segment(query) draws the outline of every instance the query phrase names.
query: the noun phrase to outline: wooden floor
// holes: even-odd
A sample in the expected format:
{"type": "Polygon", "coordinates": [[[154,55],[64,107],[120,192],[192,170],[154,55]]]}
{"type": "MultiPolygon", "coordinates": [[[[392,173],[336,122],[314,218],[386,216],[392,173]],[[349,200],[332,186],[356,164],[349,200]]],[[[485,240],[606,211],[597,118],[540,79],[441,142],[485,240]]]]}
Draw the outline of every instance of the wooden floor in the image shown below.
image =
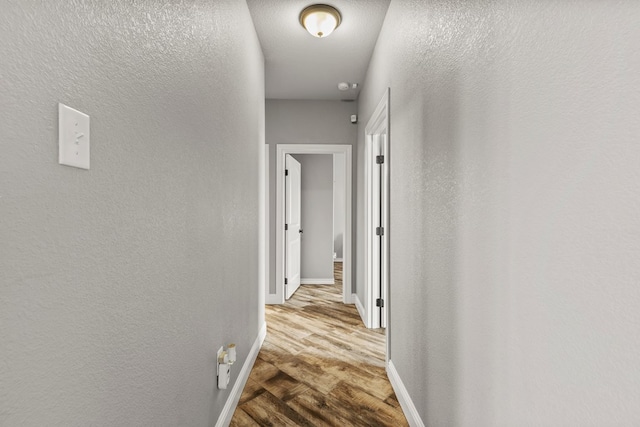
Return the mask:
{"type": "Polygon", "coordinates": [[[365,328],[354,306],[342,304],[342,264],[335,263],[336,285],[303,285],[286,304],[266,306],[267,336],[253,368],[231,422],[231,426],[408,426],[385,372],[384,365],[385,338],[383,330],[370,330],[365,328]]]}

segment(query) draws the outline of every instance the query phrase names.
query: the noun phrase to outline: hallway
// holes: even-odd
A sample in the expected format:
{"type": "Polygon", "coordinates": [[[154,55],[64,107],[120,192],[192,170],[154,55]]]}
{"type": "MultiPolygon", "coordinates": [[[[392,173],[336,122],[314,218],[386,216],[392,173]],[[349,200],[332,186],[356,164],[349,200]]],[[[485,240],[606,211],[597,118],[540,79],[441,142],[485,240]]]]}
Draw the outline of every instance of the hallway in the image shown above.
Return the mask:
{"type": "Polygon", "coordinates": [[[270,425],[352,426],[401,426],[407,423],[386,375],[384,367],[385,330],[365,329],[354,305],[346,305],[341,302],[342,280],[342,263],[335,263],[334,272],[336,281],[335,285],[303,285],[286,304],[266,306],[268,333],[248,380],[230,426],[270,425]]]}
{"type": "MultiPolygon", "coordinates": [[[[306,32],[299,18],[310,2],[300,0],[50,1],[3,0],[0,11],[0,425],[10,427],[69,426],[228,427],[257,356],[258,362],[234,421],[278,424],[396,424],[397,404],[385,379],[386,374],[411,426],[493,427],[498,426],[640,426],[640,0],[497,1],[333,0],[342,22],[328,38],[317,39],[306,32]],[[280,307],[284,284],[279,243],[278,150],[287,145],[339,145],[351,148],[350,195],[344,197],[352,213],[342,236],[351,235],[345,264],[343,301],[354,302],[362,314],[374,306],[367,280],[368,190],[366,175],[374,113],[389,94],[387,155],[383,160],[389,169],[388,263],[388,363],[384,373],[381,334],[369,344],[367,331],[341,328],[360,321],[355,310],[334,300],[315,302],[321,287],[280,307]],[[217,387],[217,350],[232,343],[238,348],[227,389],[217,387]]],[[[332,276],[328,263],[326,274],[306,276],[311,284],[332,276]]]]}

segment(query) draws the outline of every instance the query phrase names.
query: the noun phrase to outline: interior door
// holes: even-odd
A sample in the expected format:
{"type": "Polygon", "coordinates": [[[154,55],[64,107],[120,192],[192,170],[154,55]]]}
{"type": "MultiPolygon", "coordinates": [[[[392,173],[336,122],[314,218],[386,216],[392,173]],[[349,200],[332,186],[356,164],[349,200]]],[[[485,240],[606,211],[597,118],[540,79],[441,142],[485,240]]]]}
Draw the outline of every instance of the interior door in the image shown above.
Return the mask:
{"type": "Polygon", "coordinates": [[[300,285],[300,265],[301,235],[302,231],[301,226],[301,164],[288,153],[285,158],[285,260],[286,264],[285,269],[285,298],[288,299],[293,295],[300,285]]]}
{"type": "Polygon", "coordinates": [[[388,209],[389,205],[388,200],[389,178],[387,142],[387,135],[381,133],[377,149],[382,157],[382,163],[378,163],[379,169],[379,177],[378,181],[379,191],[379,223],[381,228],[381,232],[379,238],[379,254],[380,272],[379,294],[382,301],[380,309],[380,328],[387,328],[387,317],[388,309],[384,307],[388,300],[389,267],[388,242],[388,209]]]}
{"type": "Polygon", "coordinates": [[[372,289],[376,304],[376,308],[373,320],[373,324],[379,327],[385,327],[384,316],[384,291],[383,286],[384,282],[385,266],[383,261],[384,257],[384,222],[383,199],[384,195],[383,186],[383,175],[384,155],[382,139],[382,135],[372,135],[372,155],[371,162],[373,167],[372,180],[371,184],[372,186],[372,217],[373,227],[370,231],[372,234],[372,250],[371,269],[372,289]]]}

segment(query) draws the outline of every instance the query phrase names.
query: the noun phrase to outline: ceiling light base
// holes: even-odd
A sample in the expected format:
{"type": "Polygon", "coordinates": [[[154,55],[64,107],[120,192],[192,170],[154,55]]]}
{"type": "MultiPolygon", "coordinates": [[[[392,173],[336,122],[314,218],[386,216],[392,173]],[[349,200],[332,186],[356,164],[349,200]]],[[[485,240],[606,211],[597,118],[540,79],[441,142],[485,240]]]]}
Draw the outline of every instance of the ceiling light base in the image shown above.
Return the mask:
{"type": "Polygon", "coordinates": [[[329,5],[323,4],[316,4],[307,7],[300,14],[299,19],[302,26],[313,36],[319,38],[324,38],[331,34],[341,23],[341,14],[337,9],[329,5]]]}

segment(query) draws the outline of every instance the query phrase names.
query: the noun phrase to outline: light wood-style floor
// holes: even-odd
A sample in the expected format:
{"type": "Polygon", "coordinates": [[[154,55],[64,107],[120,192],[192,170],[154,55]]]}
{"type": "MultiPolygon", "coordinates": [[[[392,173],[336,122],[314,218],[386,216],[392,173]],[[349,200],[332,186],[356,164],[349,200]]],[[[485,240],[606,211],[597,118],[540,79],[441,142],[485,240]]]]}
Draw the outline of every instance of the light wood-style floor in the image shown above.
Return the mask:
{"type": "Polygon", "coordinates": [[[285,305],[266,306],[267,336],[253,368],[231,422],[232,426],[408,426],[385,372],[384,366],[385,330],[369,330],[364,327],[355,306],[342,304],[342,264],[335,263],[336,285],[303,285],[285,305]]]}

